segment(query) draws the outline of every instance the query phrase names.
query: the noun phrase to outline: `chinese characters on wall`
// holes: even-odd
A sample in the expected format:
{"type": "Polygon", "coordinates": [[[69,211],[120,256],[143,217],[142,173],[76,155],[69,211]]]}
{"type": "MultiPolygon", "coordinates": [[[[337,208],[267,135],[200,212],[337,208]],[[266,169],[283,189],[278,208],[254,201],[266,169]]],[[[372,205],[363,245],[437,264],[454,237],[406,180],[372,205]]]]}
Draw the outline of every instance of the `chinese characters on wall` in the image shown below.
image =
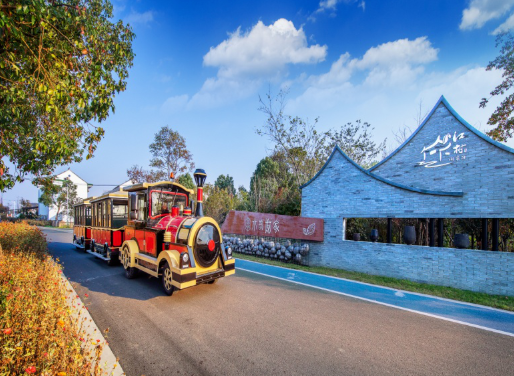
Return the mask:
{"type": "Polygon", "coordinates": [[[416,166],[420,166],[428,168],[434,168],[448,165],[460,160],[466,160],[467,146],[464,140],[467,137],[464,132],[458,134],[455,131],[454,134],[448,133],[442,136],[438,135],[436,140],[432,144],[423,147],[421,153],[423,156],[423,160],[416,163],[416,166]]]}
{"type": "Polygon", "coordinates": [[[323,219],[303,217],[279,215],[270,213],[262,213],[239,211],[230,211],[222,226],[223,233],[228,234],[237,234],[255,236],[296,239],[315,241],[323,241],[323,234],[324,223],[323,219]]]}
{"type": "Polygon", "coordinates": [[[254,231],[254,232],[258,231],[260,232],[264,231],[264,234],[272,234],[272,229],[274,234],[278,233],[280,230],[280,223],[277,219],[272,222],[272,220],[268,218],[264,219],[258,219],[260,220],[254,219],[253,220],[249,217],[246,217],[244,221],[244,227],[247,232],[254,231]]]}

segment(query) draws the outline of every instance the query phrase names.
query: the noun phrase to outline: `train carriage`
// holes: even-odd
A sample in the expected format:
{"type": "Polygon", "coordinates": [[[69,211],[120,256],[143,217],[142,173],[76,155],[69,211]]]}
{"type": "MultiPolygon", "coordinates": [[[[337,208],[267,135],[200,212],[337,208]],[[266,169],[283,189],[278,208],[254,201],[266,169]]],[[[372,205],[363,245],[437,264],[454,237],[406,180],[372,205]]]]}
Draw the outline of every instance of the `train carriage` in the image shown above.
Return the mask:
{"type": "Polygon", "coordinates": [[[128,218],[128,192],[119,191],[117,192],[111,192],[95,198],[91,200],[92,221],[91,240],[91,245],[87,252],[97,257],[106,261],[110,266],[115,265],[119,262],[119,250],[124,240],[124,233],[128,218]]]}
{"type": "Polygon", "coordinates": [[[216,221],[203,215],[203,186],[206,176],[204,170],[196,170],[194,175],[197,186],[197,202],[195,216],[192,215],[191,196],[195,192],[175,182],[165,181],[154,183],[140,183],[123,189],[129,193],[129,219],[125,229],[125,239],[119,256],[128,279],[134,278],[140,271],[161,279],[162,286],[166,294],[172,295],[175,289],[182,289],[202,283],[213,283],[218,279],[235,273],[235,264],[230,248],[225,249],[222,242],[222,233],[216,221]]]}
{"type": "Polygon", "coordinates": [[[81,249],[85,250],[89,249],[90,245],[91,237],[91,204],[90,202],[91,198],[82,201],[74,205],[74,216],[73,239],[73,243],[77,249],[81,249]]]}

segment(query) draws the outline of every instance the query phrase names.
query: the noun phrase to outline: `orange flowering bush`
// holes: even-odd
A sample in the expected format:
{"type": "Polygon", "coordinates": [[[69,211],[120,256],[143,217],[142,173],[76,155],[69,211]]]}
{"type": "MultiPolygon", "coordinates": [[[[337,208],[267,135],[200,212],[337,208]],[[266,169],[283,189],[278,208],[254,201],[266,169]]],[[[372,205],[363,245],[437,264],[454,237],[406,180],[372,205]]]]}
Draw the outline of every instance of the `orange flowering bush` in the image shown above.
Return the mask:
{"type": "Polygon", "coordinates": [[[43,258],[47,257],[47,244],[43,233],[39,229],[24,222],[15,223],[5,222],[0,222],[0,245],[4,252],[30,254],[34,254],[36,257],[43,258]]]}
{"type": "Polygon", "coordinates": [[[82,375],[99,374],[98,364],[94,368],[103,346],[99,344],[90,351],[83,344],[87,341],[92,342],[82,332],[80,316],[70,317],[70,306],[66,299],[68,285],[62,277],[61,266],[46,253],[46,242],[43,234],[36,228],[23,223],[13,224],[0,224],[0,375],[23,375],[27,374],[48,375],[82,375]]]}

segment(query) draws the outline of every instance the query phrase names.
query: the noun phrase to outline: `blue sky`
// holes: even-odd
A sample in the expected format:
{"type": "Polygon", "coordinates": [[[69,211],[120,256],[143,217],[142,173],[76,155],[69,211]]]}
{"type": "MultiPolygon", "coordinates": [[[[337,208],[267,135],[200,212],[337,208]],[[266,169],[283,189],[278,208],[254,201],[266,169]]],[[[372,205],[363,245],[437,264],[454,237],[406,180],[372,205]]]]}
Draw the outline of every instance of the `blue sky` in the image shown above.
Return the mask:
{"type": "MultiPolygon", "coordinates": [[[[113,0],[115,17],[130,23],[137,35],[133,46],[136,56],[129,78],[127,90],[115,97],[116,112],[102,124],[106,131],[93,159],[69,166],[90,184],[118,184],[126,180],[126,170],[136,163],[147,168],[150,157],[148,146],[159,129],[166,124],[184,136],[197,167],[205,169],[212,184],[221,173],[233,176],[237,187],[243,185],[248,188],[250,178],[257,164],[272,148],[270,141],[256,134],[255,130],[267,119],[259,110],[258,97],[288,87],[286,110],[288,114],[312,120],[319,118],[318,129],[324,131],[358,119],[371,123],[375,127],[374,138],[379,142],[387,138],[390,152],[396,147],[393,132],[405,126],[415,129],[417,116],[429,112],[442,94],[460,115],[479,130],[488,131],[487,120],[499,101],[494,99],[486,109],[479,109],[479,103],[501,80],[501,71],[486,72],[485,67],[499,53],[495,46],[495,33],[514,27],[514,0],[413,0],[239,1],[135,1],[113,0]]],[[[26,182],[3,194],[4,205],[21,197],[37,201],[37,188],[26,182]]],[[[89,191],[93,195],[99,195],[107,188],[96,186],[89,191]]],[[[64,166],[56,169],[57,173],[69,168],[64,166]]]]}

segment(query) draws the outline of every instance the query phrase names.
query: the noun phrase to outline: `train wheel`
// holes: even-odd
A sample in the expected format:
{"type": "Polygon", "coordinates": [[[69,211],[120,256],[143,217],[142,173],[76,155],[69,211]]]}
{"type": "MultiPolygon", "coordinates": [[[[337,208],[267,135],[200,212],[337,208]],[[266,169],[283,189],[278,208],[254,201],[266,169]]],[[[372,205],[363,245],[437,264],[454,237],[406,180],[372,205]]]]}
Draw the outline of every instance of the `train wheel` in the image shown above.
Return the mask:
{"type": "Polygon", "coordinates": [[[163,289],[165,293],[169,296],[171,296],[176,288],[172,285],[172,272],[167,262],[166,261],[162,270],[161,280],[163,289]]]}
{"type": "Polygon", "coordinates": [[[128,279],[132,279],[136,277],[137,276],[137,272],[138,270],[136,268],[130,267],[130,252],[129,247],[125,245],[123,248],[121,255],[122,255],[122,263],[125,270],[125,274],[128,279]]]}
{"type": "Polygon", "coordinates": [[[216,279],[209,281],[208,284],[215,284],[218,280],[219,279],[216,279]]]}

